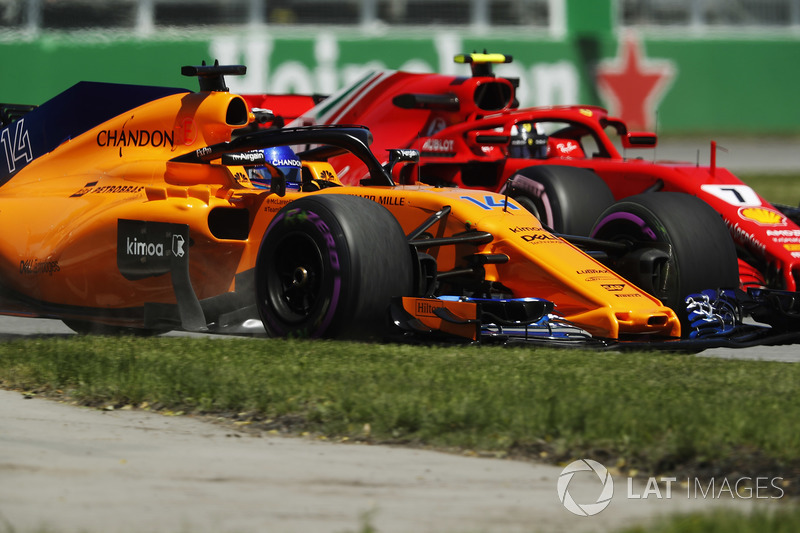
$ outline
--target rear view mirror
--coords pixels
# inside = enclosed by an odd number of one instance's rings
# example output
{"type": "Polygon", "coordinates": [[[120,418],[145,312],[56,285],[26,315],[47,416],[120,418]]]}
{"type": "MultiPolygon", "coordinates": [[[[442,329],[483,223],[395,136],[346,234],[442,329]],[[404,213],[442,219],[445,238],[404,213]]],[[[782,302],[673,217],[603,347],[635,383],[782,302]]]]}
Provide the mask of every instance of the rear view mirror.
{"type": "Polygon", "coordinates": [[[657,144],[657,136],[655,133],[643,132],[629,132],[621,136],[622,144],[624,148],[654,148],[657,144]]]}
{"type": "Polygon", "coordinates": [[[389,162],[383,167],[390,176],[395,165],[402,162],[407,162],[418,163],[419,161],[420,154],[418,150],[406,149],[389,149],[389,162]]]}
{"type": "Polygon", "coordinates": [[[270,192],[277,195],[281,197],[285,196],[287,187],[286,183],[286,179],[284,175],[278,170],[278,175],[271,178],[270,185],[270,192]]]}
{"type": "Polygon", "coordinates": [[[471,145],[507,145],[511,139],[510,135],[501,131],[491,130],[475,130],[468,132],[467,137],[471,145]]]}

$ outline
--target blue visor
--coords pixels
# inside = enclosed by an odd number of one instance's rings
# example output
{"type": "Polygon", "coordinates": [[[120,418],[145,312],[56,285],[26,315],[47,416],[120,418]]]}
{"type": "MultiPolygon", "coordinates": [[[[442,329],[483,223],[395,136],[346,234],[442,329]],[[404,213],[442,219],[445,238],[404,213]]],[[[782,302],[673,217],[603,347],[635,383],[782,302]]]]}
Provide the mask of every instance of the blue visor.
{"type": "Polygon", "coordinates": [[[301,183],[302,179],[302,167],[276,166],[283,172],[287,182],[301,183]]]}

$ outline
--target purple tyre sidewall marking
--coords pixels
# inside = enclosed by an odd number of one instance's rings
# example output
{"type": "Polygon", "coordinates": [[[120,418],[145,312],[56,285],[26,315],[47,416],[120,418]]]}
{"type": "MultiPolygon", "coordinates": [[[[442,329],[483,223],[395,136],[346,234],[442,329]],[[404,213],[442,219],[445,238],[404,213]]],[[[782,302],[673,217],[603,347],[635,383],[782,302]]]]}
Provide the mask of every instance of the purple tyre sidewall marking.
{"type": "MultiPolygon", "coordinates": [[[[550,200],[544,185],[520,174],[516,174],[512,179],[515,187],[519,190],[527,193],[536,198],[539,198],[542,202],[545,212],[539,214],[544,218],[543,223],[550,227],[554,226],[554,217],[550,200]]],[[[501,194],[505,192],[506,184],[501,190],[501,194]]]]}
{"type": "Polygon", "coordinates": [[[327,311],[319,326],[311,336],[315,337],[321,336],[326,331],[332,320],[337,308],[341,291],[341,267],[335,241],[328,225],[315,213],[311,211],[307,211],[307,215],[321,232],[325,241],[328,246],[328,261],[333,270],[333,289],[327,311]]]}
{"type": "MultiPolygon", "coordinates": [[[[287,223],[286,214],[290,214],[289,219],[302,211],[320,232],[323,239],[328,248],[328,263],[332,270],[333,278],[331,295],[327,310],[322,318],[316,322],[316,327],[308,336],[314,338],[322,336],[334,318],[341,294],[342,276],[338,252],[335,245],[335,240],[328,226],[317,213],[304,209],[294,209],[277,214],[264,236],[265,241],[271,232],[281,224],[287,223]]],[[[282,324],[267,316],[266,320],[270,330],[274,332],[279,336],[286,336],[289,330],[282,324]]],[[[263,295],[269,300],[269,294],[263,295]]]]}
{"type": "Polygon", "coordinates": [[[610,223],[617,221],[623,221],[631,223],[639,227],[642,234],[654,241],[658,240],[657,236],[653,230],[649,226],[644,219],[630,212],[617,212],[609,215],[601,220],[594,228],[590,236],[594,238],[600,230],[610,223]]]}

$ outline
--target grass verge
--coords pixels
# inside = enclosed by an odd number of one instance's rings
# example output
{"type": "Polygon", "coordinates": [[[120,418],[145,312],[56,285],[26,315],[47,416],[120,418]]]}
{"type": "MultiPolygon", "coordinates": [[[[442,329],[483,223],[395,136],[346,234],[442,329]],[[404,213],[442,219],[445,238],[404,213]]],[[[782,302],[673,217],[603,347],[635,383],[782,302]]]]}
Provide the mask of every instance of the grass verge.
{"type": "Polygon", "coordinates": [[[763,175],[757,174],[746,174],[739,177],[743,181],[751,187],[767,201],[773,203],[797,206],[800,199],[800,176],[792,174],[763,175]]]}
{"type": "Polygon", "coordinates": [[[0,344],[0,386],[45,395],[60,395],[91,406],[144,407],[165,411],[223,416],[262,431],[311,432],[327,438],[432,446],[561,462],[589,456],[631,474],[634,469],[644,475],[664,474],[782,476],[788,493],[800,493],[800,434],[796,430],[800,407],[795,395],[800,365],[771,362],[725,360],[678,355],[486,347],[432,347],[270,339],[114,338],[76,336],[51,339],[27,339],[0,344]]]}
{"type": "Polygon", "coordinates": [[[800,530],[800,509],[783,507],[778,509],[755,509],[749,513],[733,512],[729,509],[706,513],[699,513],[673,516],[655,524],[624,529],[619,533],[765,533],[792,533],[800,530]]]}

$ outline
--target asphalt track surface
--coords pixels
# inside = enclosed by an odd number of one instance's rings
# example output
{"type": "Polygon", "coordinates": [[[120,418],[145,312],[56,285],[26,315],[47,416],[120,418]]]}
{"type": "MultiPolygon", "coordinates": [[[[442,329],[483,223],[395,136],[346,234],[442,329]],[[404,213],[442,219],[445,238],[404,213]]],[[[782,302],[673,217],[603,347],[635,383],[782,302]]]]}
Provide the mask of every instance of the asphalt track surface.
{"type": "MultiPolygon", "coordinates": [[[[359,531],[367,523],[380,532],[462,532],[611,531],[669,513],[713,508],[723,505],[745,510],[765,501],[691,498],[677,484],[671,498],[628,499],[626,494],[644,495],[641,482],[628,489],[624,478],[614,478],[614,496],[605,510],[591,518],[573,515],[558,502],[557,483],[562,468],[507,460],[469,457],[415,449],[321,442],[299,437],[254,436],[188,417],[170,417],[139,411],[106,412],[66,405],[43,399],[27,399],[18,392],[0,391],[0,530],[22,533],[37,531],[99,533],[158,532],[332,532],[359,531]]],[[[569,483],[569,494],[578,502],[594,502],[600,492],[601,482],[592,472],[582,472],[569,483]]]]}
{"type": "MultiPolygon", "coordinates": [[[[800,138],[744,137],[718,138],[716,164],[720,167],[727,168],[735,174],[796,174],[800,180],[800,138]]],[[[631,157],[640,157],[647,160],[678,161],[710,165],[711,140],[707,138],[669,138],[660,138],[656,149],[643,149],[629,150],[626,156],[631,157]]],[[[797,204],[800,198],[788,199],[786,203],[797,204]]]]}
{"type": "MultiPolygon", "coordinates": [[[[583,517],[570,513],[559,500],[557,485],[563,468],[529,462],[464,456],[417,449],[323,442],[303,437],[285,437],[241,432],[209,420],[169,416],[139,411],[104,411],[78,407],[0,390],[0,531],[17,533],[242,532],[346,532],[363,530],[368,525],[380,532],[534,532],[613,531],[678,512],[706,510],[722,506],[739,510],[775,504],[772,500],[701,497],[691,491],[691,480],[678,480],[669,499],[663,489],[656,495],[642,484],[614,475],[614,493],[607,508],[595,516],[583,517]]],[[[737,172],[799,172],[800,152],[784,140],[754,139],[720,140],[719,164],[737,172]]],[[[0,317],[0,341],[34,335],[72,335],[59,321],[0,317]]],[[[790,346],[707,350],[699,356],[800,362],[800,350],[790,346]]],[[[658,159],[708,162],[708,141],[671,141],[655,152],[658,159]]],[[[578,503],[594,503],[603,485],[593,472],[578,472],[570,481],[567,492],[578,503]]]]}

